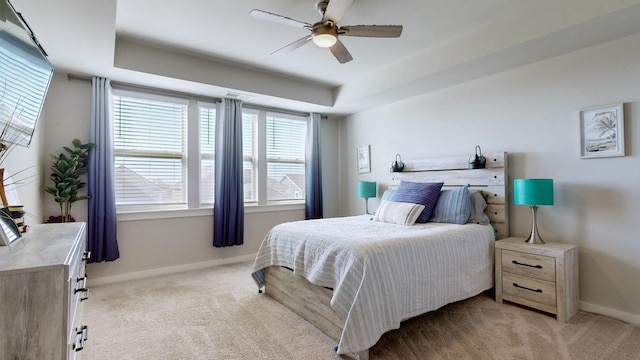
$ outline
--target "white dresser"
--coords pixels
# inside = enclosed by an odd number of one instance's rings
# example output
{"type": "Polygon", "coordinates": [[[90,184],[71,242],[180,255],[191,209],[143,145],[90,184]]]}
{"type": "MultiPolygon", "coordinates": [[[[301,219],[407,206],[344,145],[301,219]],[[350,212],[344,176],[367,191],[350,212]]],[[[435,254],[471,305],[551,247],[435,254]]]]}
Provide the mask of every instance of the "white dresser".
{"type": "Polygon", "coordinates": [[[88,291],[86,287],[85,264],[89,256],[86,250],[86,223],[66,223],[64,224],[48,224],[31,226],[29,233],[23,235],[23,239],[15,242],[10,246],[0,246],[0,359],[12,360],[45,359],[51,360],[66,359],[78,359],[88,335],[88,328],[81,323],[82,307],[83,301],[88,298],[88,291]]]}

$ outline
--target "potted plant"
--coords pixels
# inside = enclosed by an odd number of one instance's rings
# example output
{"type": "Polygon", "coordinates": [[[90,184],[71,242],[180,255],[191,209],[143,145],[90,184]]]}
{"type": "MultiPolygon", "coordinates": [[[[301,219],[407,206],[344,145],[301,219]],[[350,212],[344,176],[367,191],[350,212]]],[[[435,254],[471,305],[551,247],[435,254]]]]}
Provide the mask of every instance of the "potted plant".
{"type": "Polygon", "coordinates": [[[87,184],[82,181],[82,175],[87,172],[89,150],[96,145],[92,143],[83,144],[79,139],[73,139],[72,143],[75,148],[63,147],[67,154],[62,153],[58,156],[51,155],[54,161],[50,168],[52,173],[50,179],[54,184],[54,186],[46,186],[45,191],[54,196],[54,199],[60,206],[61,215],[56,217],[51,216],[47,222],[69,222],[73,221],[70,212],[73,203],[80,200],[85,200],[90,197],[86,195],[79,195],[77,192],[87,184]]]}

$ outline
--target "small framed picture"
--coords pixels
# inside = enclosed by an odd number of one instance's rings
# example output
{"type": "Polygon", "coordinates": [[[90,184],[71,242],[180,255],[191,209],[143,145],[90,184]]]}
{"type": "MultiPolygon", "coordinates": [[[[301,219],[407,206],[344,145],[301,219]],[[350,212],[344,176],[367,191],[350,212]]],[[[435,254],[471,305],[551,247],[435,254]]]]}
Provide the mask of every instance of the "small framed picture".
{"type": "Polygon", "coordinates": [[[623,156],[625,155],[624,142],[624,122],[623,105],[622,103],[587,109],[580,111],[580,134],[581,158],[597,158],[623,156]]]}
{"type": "Polygon", "coordinates": [[[371,146],[367,145],[357,147],[357,163],[358,173],[367,173],[371,171],[370,164],[370,147],[371,146]]]}

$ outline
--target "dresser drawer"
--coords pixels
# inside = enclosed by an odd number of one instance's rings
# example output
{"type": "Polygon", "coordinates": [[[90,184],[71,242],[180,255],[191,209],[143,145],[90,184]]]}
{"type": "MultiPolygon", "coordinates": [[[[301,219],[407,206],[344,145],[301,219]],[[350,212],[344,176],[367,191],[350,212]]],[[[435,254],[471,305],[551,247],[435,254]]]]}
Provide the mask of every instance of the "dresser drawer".
{"type": "Polygon", "coordinates": [[[70,271],[70,280],[69,278],[70,286],[70,297],[69,297],[71,305],[77,304],[87,299],[89,295],[89,291],[87,287],[87,280],[85,270],[85,263],[83,260],[82,253],[79,253],[77,257],[74,257],[70,271]]]}
{"type": "Polygon", "coordinates": [[[69,315],[68,342],[67,346],[68,356],[67,360],[78,360],[86,339],[88,330],[82,325],[82,317],[83,301],[88,299],[89,293],[87,286],[87,282],[85,270],[85,254],[84,247],[79,247],[73,257],[70,266],[69,293],[69,315]]]}
{"type": "Polygon", "coordinates": [[[503,280],[502,285],[505,298],[510,295],[529,300],[538,303],[552,307],[556,307],[556,289],[554,283],[514,274],[507,273],[503,273],[503,280]]]}
{"type": "Polygon", "coordinates": [[[502,271],[512,273],[547,281],[555,283],[556,276],[555,269],[555,258],[533,254],[529,254],[515,251],[503,250],[502,253],[502,271]]]}

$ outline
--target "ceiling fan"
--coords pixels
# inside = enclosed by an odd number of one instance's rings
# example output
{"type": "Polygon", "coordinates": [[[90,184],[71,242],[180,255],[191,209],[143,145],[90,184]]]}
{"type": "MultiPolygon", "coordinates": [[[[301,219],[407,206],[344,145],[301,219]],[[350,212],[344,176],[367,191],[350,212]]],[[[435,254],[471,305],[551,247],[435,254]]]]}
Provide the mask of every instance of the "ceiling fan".
{"type": "Polygon", "coordinates": [[[316,5],[317,10],[321,14],[322,18],[319,22],[312,24],[300,21],[284,16],[256,9],[251,11],[250,15],[256,18],[270,21],[290,26],[309,30],[311,34],[297,40],[273,52],[272,54],[283,54],[288,53],[298,48],[311,41],[319,47],[326,48],[330,48],[331,52],[340,63],[346,63],[354,59],[338,37],[342,36],[391,38],[400,36],[403,29],[402,25],[372,25],[338,26],[339,21],[347,10],[352,5],[353,0],[320,0],[316,5]]]}

